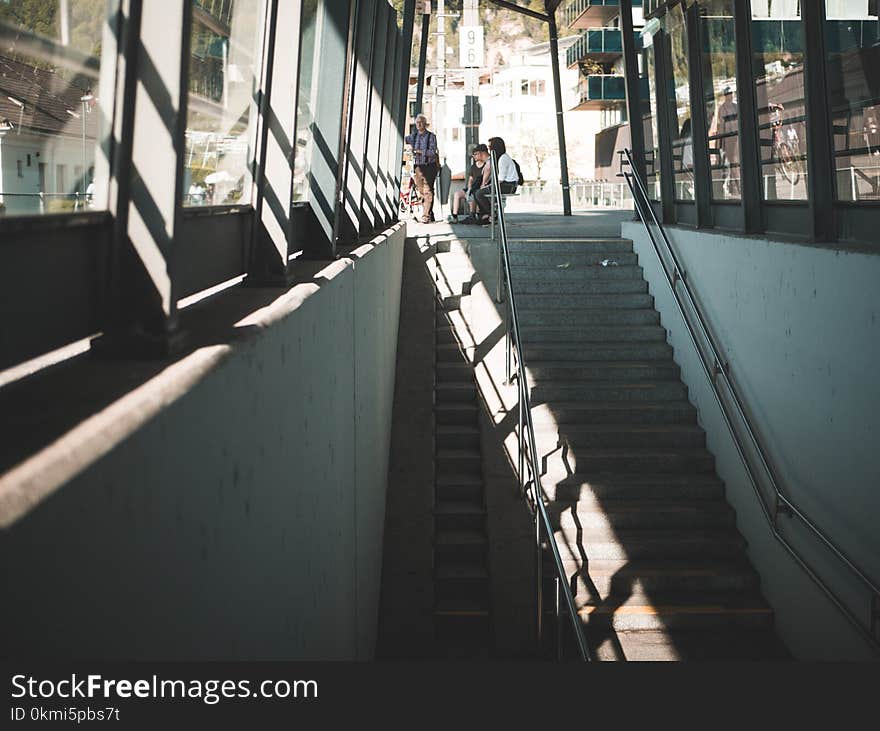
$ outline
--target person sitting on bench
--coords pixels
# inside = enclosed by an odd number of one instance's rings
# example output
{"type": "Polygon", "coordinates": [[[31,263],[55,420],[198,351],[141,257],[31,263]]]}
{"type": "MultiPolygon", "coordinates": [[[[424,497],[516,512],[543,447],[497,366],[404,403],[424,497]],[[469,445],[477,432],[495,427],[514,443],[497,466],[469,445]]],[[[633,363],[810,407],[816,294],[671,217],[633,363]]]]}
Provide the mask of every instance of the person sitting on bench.
{"type": "MultiPolygon", "coordinates": [[[[519,176],[513,160],[507,152],[504,140],[499,137],[489,138],[489,149],[494,152],[498,161],[498,170],[500,185],[502,195],[515,193],[517,187],[519,176]]],[[[483,185],[475,194],[475,198],[480,214],[479,223],[488,224],[491,210],[490,198],[492,194],[491,163],[484,167],[483,185]]],[[[490,159],[487,153],[485,158],[490,159]]]]}

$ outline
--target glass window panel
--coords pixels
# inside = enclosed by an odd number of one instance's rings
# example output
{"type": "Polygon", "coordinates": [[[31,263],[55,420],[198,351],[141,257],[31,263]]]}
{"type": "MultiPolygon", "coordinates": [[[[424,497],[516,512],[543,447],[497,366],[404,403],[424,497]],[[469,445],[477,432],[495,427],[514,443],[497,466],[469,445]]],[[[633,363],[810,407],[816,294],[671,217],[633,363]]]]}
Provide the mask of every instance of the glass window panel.
{"type": "Polygon", "coordinates": [[[878,18],[878,3],[867,0],[826,0],[826,21],[825,34],[827,58],[826,75],[832,123],[836,199],[843,201],[880,201],[880,22],[878,18]]]}
{"type": "MultiPolygon", "coordinates": [[[[291,199],[295,202],[308,200],[308,184],[311,156],[312,138],[312,127],[314,119],[313,83],[317,65],[314,57],[317,49],[317,0],[304,0],[302,9],[299,78],[299,85],[297,97],[296,136],[296,148],[294,154],[293,194],[291,199]]],[[[410,117],[415,117],[413,105],[410,117]]]]}
{"type": "Polygon", "coordinates": [[[249,201],[251,190],[250,163],[256,114],[252,107],[258,86],[261,60],[262,0],[193,0],[189,89],[185,153],[184,206],[236,204],[249,201]]]}
{"type": "Polygon", "coordinates": [[[670,111],[670,130],[673,137],[672,145],[675,192],[675,200],[694,200],[693,149],[687,35],[683,6],[679,3],[668,12],[665,23],[669,41],[669,68],[671,72],[670,84],[667,88],[667,101],[670,111]]]}
{"type": "Polygon", "coordinates": [[[768,201],[787,200],[802,201],[808,198],[807,172],[806,123],[804,93],[804,49],[803,30],[798,0],[763,0],[752,3],[752,25],[753,73],[756,86],[757,111],[761,150],[761,185],[763,198],[768,201]]]}
{"type": "Polygon", "coordinates": [[[115,9],[105,0],[0,0],[0,32],[7,41],[0,50],[0,216],[79,212],[95,209],[104,198],[96,194],[96,185],[106,191],[109,179],[109,166],[104,158],[97,164],[112,99],[100,99],[101,54],[104,34],[112,31],[106,26],[115,9]]]}
{"type": "Polygon", "coordinates": [[[738,130],[739,126],[736,78],[736,48],[733,12],[733,0],[708,0],[700,5],[702,18],[702,51],[705,85],[705,106],[707,125],[712,198],[716,200],[737,200],[741,197],[740,184],[740,156],[738,130]]]}
{"type": "Polygon", "coordinates": [[[661,169],[657,117],[657,101],[655,47],[652,43],[645,42],[643,49],[643,61],[642,65],[643,73],[640,77],[640,98],[645,148],[645,154],[647,185],[648,193],[652,200],[660,200],[660,173],[661,169]]]}

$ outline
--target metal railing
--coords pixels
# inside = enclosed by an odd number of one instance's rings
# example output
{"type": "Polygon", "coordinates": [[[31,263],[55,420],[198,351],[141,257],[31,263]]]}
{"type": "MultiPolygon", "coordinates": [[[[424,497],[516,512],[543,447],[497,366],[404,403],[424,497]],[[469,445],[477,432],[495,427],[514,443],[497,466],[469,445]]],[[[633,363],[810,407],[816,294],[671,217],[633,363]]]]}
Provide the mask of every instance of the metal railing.
{"type": "Polygon", "coordinates": [[[880,622],[880,587],[783,491],[768,453],[753,427],[743,402],[729,374],[730,368],[688,283],[687,275],[649,199],[645,186],[634,165],[631,150],[626,149],[623,175],[632,192],[635,206],[660,262],[689,335],[711,385],[714,395],[761,507],[776,539],[819,588],[876,650],[880,650],[880,640],[877,635],[880,622]],[[779,530],[779,515],[796,519],[844,565],[870,595],[867,621],[862,620],[819,575],[797,548],[779,530]],[[772,491],[769,501],[758,477],[759,469],[772,491]],[[665,254],[651,229],[651,222],[658,231],[665,248],[665,254]],[[723,396],[719,381],[723,381],[730,403],[723,396]],[[750,451],[737,424],[742,424],[750,451]],[[699,345],[698,334],[706,346],[699,345]],[[666,261],[671,261],[671,270],[666,261]]]}
{"type": "MultiPolygon", "coordinates": [[[[546,498],[541,482],[540,461],[531,410],[530,391],[526,375],[526,362],[523,354],[517,310],[512,283],[510,258],[504,207],[500,204],[495,206],[500,236],[499,255],[501,263],[499,276],[505,280],[507,309],[506,377],[508,385],[512,378],[512,355],[516,361],[516,380],[518,387],[517,454],[521,494],[534,515],[537,556],[537,615],[539,644],[543,634],[543,607],[542,532],[545,537],[555,567],[557,654],[561,656],[562,621],[561,612],[563,607],[569,616],[580,658],[585,661],[591,660],[589,649],[555,537],[553,528],[545,503],[546,498]]],[[[502,202],[502,195],[496,155],[491,151],[492,172],[492,193],[497,201],[502,202]]]]}

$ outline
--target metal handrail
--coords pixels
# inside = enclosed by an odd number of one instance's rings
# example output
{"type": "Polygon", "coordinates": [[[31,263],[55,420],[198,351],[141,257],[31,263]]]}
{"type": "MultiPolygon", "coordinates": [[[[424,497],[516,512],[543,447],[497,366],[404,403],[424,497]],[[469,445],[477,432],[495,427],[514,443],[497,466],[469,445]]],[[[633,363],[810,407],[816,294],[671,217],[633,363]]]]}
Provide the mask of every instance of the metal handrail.
{"type": "Polygon", "coordinates": [[[540,553],[542,527],[552,555],[556,576],[557,641],[562,632],[559,620],[560,603],[559,596],[561,592],[565,608],[570,618],[581,659],[585,661],[591,660],[590,652],[565,571],[550,519],[545,506],[546,495],[541,484],[538,452],[531,410],[530,391],[526,376],[526,366],[521,344],[520,329],[512,283],[508,239],[496,152],[491,150],[492,178],[492,191],[497,203],[494,208],[497,215],[500,234],[500,253],[503,265],[499,274],[506,280],[507,312],[508,384],[511,378],[510,365],[510,354],[511,340],[515,350],[518,391],[518,417],[517,446],[519,465],[520,492],[525,495],[528,482],[525,472],[527,466],[531,474],[532,492],[531,496],[534,510],[537,548],[539,552],[537,564],[538,631],[540,640],[542,629],[542,599],[543,585],[540,553]],[[528,456],[526,465],[523,450],[524,436],[528,456]]]}
{"type": "Polygon", "coordinates": [[[624,153],[629,170],[622,172],[632,192],[635,206],[659,259],[690,337],[712,386],[713,392],[762,509],[775,537],[814,582],[876,650],[880,650],[880,640],[875,634],[880,612],[880,586],[873,580],[785,494],[781,487],[770,458],[751,423],[741,397],[729,376],[729,362],[725,360],[688,283],[687,275],[650,201],[645,185],[637,172],[630,149],[625,149],[624,153]],[[816,572],[807,561],[779,530],[778,519],[780,514],[797,519],[858,579],[871,594],[868,623],[863,622],[816,572]],[[773,491],[772,506],[768,501],[761,487],[753,465],[718,383],[719,375],[723,381],[735,408],[735,416],[745,428],[750,444],[773,491]],[[686,297],[686,303],[695,316],[702,335],[709,348],[709,359],[700,344],[678,287],[679,282],[686,297]],[[671,274],[645,214],[645,208],[649,212],[651,221],[660,233],[667,254],[672,263],[671,274]]]}

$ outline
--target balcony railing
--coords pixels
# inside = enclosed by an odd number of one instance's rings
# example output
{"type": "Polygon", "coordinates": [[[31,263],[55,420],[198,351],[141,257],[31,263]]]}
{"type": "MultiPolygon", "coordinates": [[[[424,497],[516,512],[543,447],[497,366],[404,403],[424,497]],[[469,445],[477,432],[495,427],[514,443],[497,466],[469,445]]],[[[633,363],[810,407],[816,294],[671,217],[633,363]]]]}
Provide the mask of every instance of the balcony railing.
{"type": "Polygon", "coordinates": [[[577,41],[567,49],[566,61],[569,67],[575,66],[579,61],[594,57],[603,57],[607,59],[621,55],[623,51],[622,46],[622,35],[620,29],[614,28],[591,28],[581,34],[577,41]]]}
{"type": "Polygon", "coordinates": [[[608,75],[596,74],[581,78],[578,86],[579,96],[581,105],[587,102],[624,102],[626,98],[625,85],[625,77],[621,75],[608,75]]]}
{"type": "MultiPolygon", "coordinates": [[[[563,24],[570,29],[584,29],[600,25],[605,25],[613,18],[619,15],[620,9],[619,0],[572,0],[565,9],[563,17],[563,24]]],[[[642,0],[633,0],[632,6],[642,6],[642,0]]]]}

